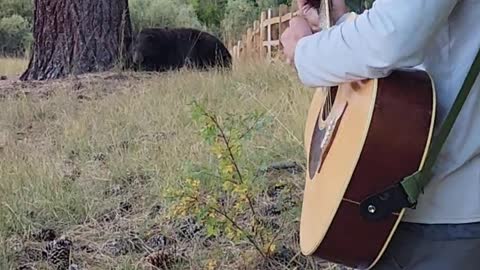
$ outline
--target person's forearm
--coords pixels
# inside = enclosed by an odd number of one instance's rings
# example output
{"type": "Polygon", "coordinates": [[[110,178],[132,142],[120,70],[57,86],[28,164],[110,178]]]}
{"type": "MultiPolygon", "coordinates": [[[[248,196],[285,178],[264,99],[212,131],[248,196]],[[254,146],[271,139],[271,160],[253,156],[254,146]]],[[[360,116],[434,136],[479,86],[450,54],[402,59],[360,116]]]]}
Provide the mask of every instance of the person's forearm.
{"type": "Polygon", "coordinates": [[[459,0],[402,0],[377,0],[371,10],[367,11],[351,20],[301,39],[296,46],[294,62],[301,81],[306,85],[313,87],[337,85],[341,83],[371,78],[378,78],[386,76],[394,69],[401,67],[412,67],[423,63],[424,49],[432,35],[447,19],[451,11],[459,0]]]}

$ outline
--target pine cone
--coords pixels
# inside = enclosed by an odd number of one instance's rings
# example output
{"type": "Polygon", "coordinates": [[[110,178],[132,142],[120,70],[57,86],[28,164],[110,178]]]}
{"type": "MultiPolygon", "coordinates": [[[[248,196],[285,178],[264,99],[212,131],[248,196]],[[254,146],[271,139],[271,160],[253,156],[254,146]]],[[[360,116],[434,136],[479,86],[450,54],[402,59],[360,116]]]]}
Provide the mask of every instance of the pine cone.
{"type": "Polygon", "coordinates": [[[52,265],[54,270],[68,270],[70,265],[70,254],[72,246],[72,242],[65,238],[60,239],[48,242],[45,249],[45,252],[47,256],[47,262],[52,265]]]}
{"type": "Polygon", "coordinates": [[[151,266],[156,267],[153,269],[170,269],[170,266],[175,262],[174,257],[172,254],[164,252],[165,251],[158,251],[160,252],[155,252],[151,254],[145,258],[145,262],[147,263],[151,266]]]}

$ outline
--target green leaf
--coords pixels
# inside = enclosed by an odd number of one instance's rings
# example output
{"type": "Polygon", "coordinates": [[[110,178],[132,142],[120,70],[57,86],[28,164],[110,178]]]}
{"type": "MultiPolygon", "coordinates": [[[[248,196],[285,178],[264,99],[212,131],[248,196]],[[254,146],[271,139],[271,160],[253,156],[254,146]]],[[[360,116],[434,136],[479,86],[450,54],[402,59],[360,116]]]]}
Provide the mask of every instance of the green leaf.
{"type": "Polygon", "coordinates": [[[207,237],[216,236],[217,236],[217,230],[214,225],[210,224],[207,224],[206,228],[207,230],[207,237]]]}
{"type": "Polygon", "coordinates": [[[201,208],[199,212],[198,212],[196,216],[197,218],[197,220],[203,220],[207,217],[209,212],[208,211],[206,208],[201,208]]]}

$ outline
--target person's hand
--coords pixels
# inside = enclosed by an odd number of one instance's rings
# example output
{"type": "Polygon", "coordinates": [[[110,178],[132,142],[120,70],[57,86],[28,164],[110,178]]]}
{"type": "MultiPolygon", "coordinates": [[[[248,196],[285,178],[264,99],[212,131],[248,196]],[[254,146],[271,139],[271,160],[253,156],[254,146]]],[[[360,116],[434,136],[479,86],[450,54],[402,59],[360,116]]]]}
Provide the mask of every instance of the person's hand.
{"type": "Polygon", "coordinates": [[[307,3],[307,0],[297,0],[297,7],[300,12],[300,15],[303,16],[310,26],[310,27],[314,33],[320,30],[319,23],[320,25],[320,17],[317,9],[314,8],[314,7],[307,3]]]}
{"type": "MultiPolygon", "coordinates": [[[[320,24],[320,17],[317,9],[308,3],[307,4],[308,0],[296,0],[298,10],[302,13],[299,13],[305,18],[314,32],[320,31],[319,22],[320,24]]],[[[331,0],[331,15],[334,22],[335,22],[343,15],[348,12],[348,8],[344,0],[331,0]]],[[[326,0],[317,0],[320,1],[328,1],[326,0]]]]}
{"type": "Polygon", "coordinates": [[[295,49],[297,45],[299,40],[302,38],[313,34],[312,30],[308,22],[302,17],[295,17],[290,20],[289,24],[290,24],[288,28],[284,31],[280,38],[280,41],[283,47],[283,51],[288,63],[292,64],[295,56],[295,49]]]}

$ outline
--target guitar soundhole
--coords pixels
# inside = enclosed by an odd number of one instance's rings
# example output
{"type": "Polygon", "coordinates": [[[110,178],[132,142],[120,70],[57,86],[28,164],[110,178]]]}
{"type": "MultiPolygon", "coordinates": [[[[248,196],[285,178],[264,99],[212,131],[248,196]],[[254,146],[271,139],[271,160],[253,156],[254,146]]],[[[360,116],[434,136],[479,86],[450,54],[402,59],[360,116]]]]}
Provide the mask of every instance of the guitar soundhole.
{"type": "Polygon", "coordinates": [[[336,134],[338,128],[338,124],[342,117],[345,110],[348,105],[344,104],[340,115],[330,119],[328,118],[332,111],[338,88],[334,87],[328,92],[327,99],[321,112],[317,117],[310,148],[309,159],[309,178],[313,180],[316,173],[320,171],[324,160],[330,149],[332,141],[336,134]],[[325,125],[320,127],[319,121],[321,117],[325,125]]]}
{"type": "Polygon", "coordinates": [[[323,140],[325,136],[325,129],[319,129],[318,121],[319,119],[317,118],[314,130],[313,137],[311,141],[311,144],[309,156],[309,178],[313,180],[314,177],[320,165],[322,153],[323,151],[321,147],[321,143],[323,140]]]}

